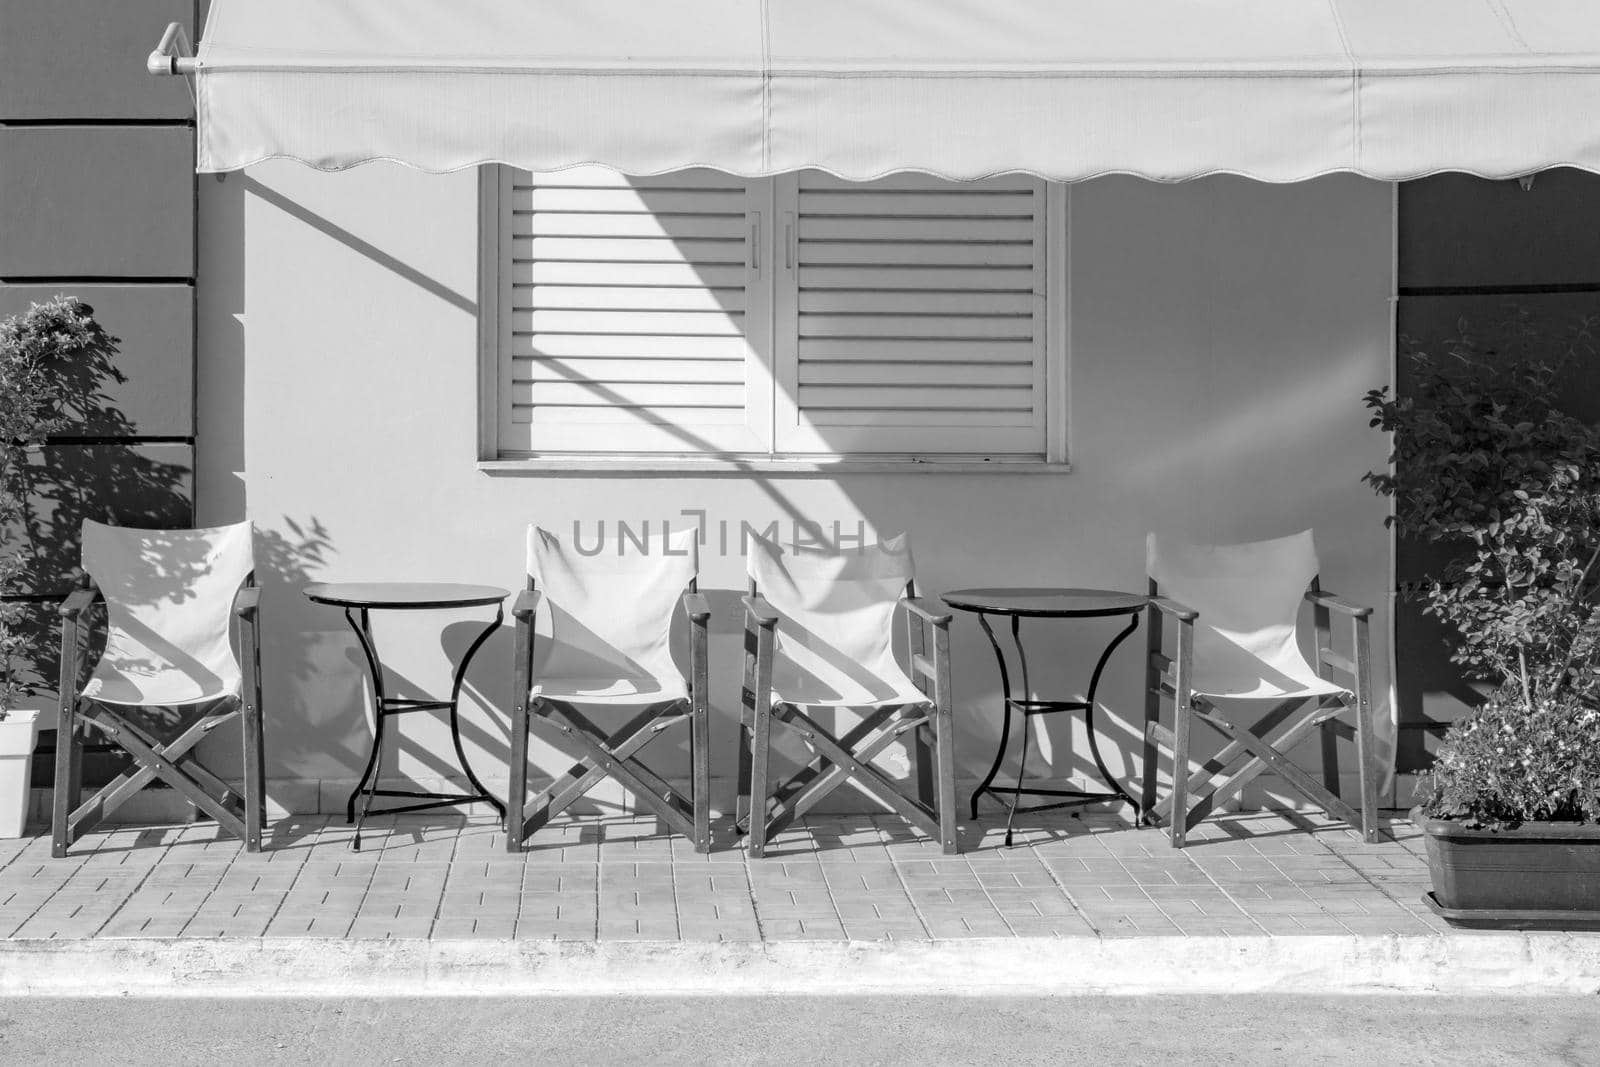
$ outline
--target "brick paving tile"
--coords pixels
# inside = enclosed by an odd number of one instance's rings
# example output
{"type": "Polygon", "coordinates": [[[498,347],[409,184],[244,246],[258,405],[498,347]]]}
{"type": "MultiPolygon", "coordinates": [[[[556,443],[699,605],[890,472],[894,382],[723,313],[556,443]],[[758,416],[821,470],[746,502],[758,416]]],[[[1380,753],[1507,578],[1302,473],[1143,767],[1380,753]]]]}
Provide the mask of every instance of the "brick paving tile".
{"type": "Polygon", "coordinates": [[[1078,908],[1064,896],[1049,898],[1014,899],[1000,898],[993,901],[997,910],[1009,919],[1013,917],[1022,918],[1067,916],[1078,914],[1078,908]]]}
{"type": "Polygon", "coordinates": [[[752,922],[747,924],[717,924],[705,925],[684,923],[680,925],[681,940],[695,942],[703,941],[722,942],[756,942],[761,940],[760,928],[752,922]]]}
{"type": "Polygon", "coordinates": [[[905,885],[898,870],[891,864],[865,863],[825,866],[826,882],[833,893],[887,893],[897,894],[905,892],[905,885]]]}
{"type": "Polygon", "coordinates": [[[341,815],[277,820],[271,831],[272,850],[251,855],[208,823],[164,828],[116,827],[86,837],[65,860],[53,860],[44,837],[0,843],[0,937],[365,937],[601,940],[854,940],[1167,935],[1282,936],[1346,932],[1426,936],[1446,929],[1420,899],[1429,887],[1420,834],[1397,822],[1397,839],[1367,846],[1354,832],[1317,815],[1216,815],[1197,828],[1186,851],[1171,850],[1164,831],[1131,827],[1121,811],[1029,816],[1008,849],[998,816],[963,830],[968,853],[953,857],[893,816],[814,816],[778,835],[768,858],[750,859],[721,815],[715,851],[702,855],[651,817],[617,813],[557,819],[520,852],[508,852],[493,813],[373,816],[358,854],[341,815]]]}
{"type": "Polygon", "coordinates": [[[894,941],[898,940],[917,941],[927,940],[930,935],[926,928],[919,922],[890,922],[846,921],[844,927],[846,939],[853,941],[894,941]]]}
{"type": "Polygon", "coordinates": [[[1091,885],[1106,884],[1136,884],[1136,877],[1112,857],[1091,856],[1086,858],[1046,856],[1044,860],[1047,868],[1059,883],[1091,885]]]}
{"type": "Polygon", "coordinates": [[[353,939],[364,940],[385,940],[392,939],[415,940],[425,940],[429,938],[432,926],[431,922],[364,920],[358,917],[346,936],[353,939]]]}
{"type": "Polygon", "coordinates": [[[836,918],[818,918],[799,918],[761,919],[760,930],[764,940],[848,940],[843,924],[836,918]]]}
{"type": "Polygon", "coordinates": [[[1173,936],[1182,934],[1182,930],[1160,911],[1144,912],[1098,912],[1085,909],[1085,919],[1101,937],[1173,936]]]}
{"type": "Polygon", "coordinates": [[[526,893],[547,892],[594,892],[600,882],[600,872],[597,865],[583,865],[564,864],[544,866],[530,865],[524,868],[520,884],[521,890],[526,893]]]}
{"type": "Polygon", "coordinates": [[[573,900],[550,898],[525,898],[520,903],[518,913],[519,922],[534,924],[550,924],[561,925],[586,924],[592,929],[596,923],[597,907],[592,899],[573,900]]]}
{"type": "Polygon", "coordinates": [[[430,935],[433,940],[461,940],[478,939],[511,940],[515,935],[516,923],[514,917],[486,916],[470,918],[462,917],[439,918],[433,926],[430,935]]]}
{"type": "Polygon", "coordinates": [[[1352,932],[1334,917],[1323,915],[1269,915],[1252,913],[1252,918],[1265,933],[1274,936],[1348,935],[1352,932]]]}
{"type": "Polygon", "coordinates": [[[595,941],[597,936],[596,925],[592,922],[546,922],[524,918],[518,920],[514,936],[518,939],[536,940],[595,941]]]}
{"type": "Polygon", "coordinates": [[[686,867],[673,867],[673,880],[679,894],[692,893],[748,893],[749,881],[742,866],[725,865],[709,866],[692,866],[686,867]]]}
{"type": "Polygon", "coordinates": [[[958,916],[924,916],[923,921],[930,936],[937,940],[1007,937],[1012,936],[1011,928],[998,916],[988,917],[958,916]]]}
{"type": "Polygon", "coordinates": [[[349,935],[354,919],[354,913],[302,912],[283,910],[274,917],[263,932],[262,937],[278,937],[343,938],[349,935]]]}

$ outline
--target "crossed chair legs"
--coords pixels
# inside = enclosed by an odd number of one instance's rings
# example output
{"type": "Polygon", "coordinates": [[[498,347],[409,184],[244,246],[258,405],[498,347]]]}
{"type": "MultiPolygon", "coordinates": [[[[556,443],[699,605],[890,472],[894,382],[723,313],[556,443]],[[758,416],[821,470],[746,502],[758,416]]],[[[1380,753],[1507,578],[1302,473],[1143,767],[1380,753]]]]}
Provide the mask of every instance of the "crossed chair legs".
{"type": "Polygon", "coordinates": [[[257,626],[259,589],[251,583],[238,590],[233,609],[241,624],[241,694],[187,707],[204,710],[175,738],[164,743],[132,719],[126,706],[81,697],[79,683],[86,632],[81,618],[97,596],[91,587],[73,591],[61,608],[62,634],[56,762],[52,812],[52,856],[63,858],[72,843],[144,788],[159,780],[177,791],[227,831],[244,841],[247,852],[261,851],[266,820],[264,797],[265,772],[257,626]],[[212,730],[237,718],[243,721],[244,780],[242,793],[201,764],[193,750],[212,730]],[[85,800],[81,799],[81,757],[85,736],[91,728],[132,758],[134,765],[85,800]]]}
{"type": "Polygon", "coordinates": [[[1258,776],[1269,770],[1333,817],[1359,829],[1368,844],[1378,840],[1376,775],[1372,768],[1370,649],[1367,621],[1371,611],[1314,588],[1306,597],[1316,606],[1317,666],[1325,678],[1330,672],[1345,675],[1350,687],[1337,693],[1288,699],[1275,704],[1248,729],[1231,722],[1210,699],[1192,692],[1194,611],[1160,596],[1151,597],[1142,808],[1144,821],[1152,825],[1169,819],[1171,846],[1182,849],[1188,831],[1258,776]],[[1347,712],[1353,712],[1361,799],[1359,812],[1334,792],[1338,782],[1319,783],[1284,754],[1317,729],[1332,724],[1347,712]],[[1202,722],[1224,738],[1224,745],[1195,772],[1189,773],[1191,726],[1202,722]],[[1329,611],[1337,611],[1352,619],[1350,658],[1331,650],[1329,611]],[[1166,798],[1156,802],[1156,773],[1158,745],[1172,752],[1172,789],[1166,798]],[[1170,659],[1162,651],[1162,616],[1176,620],[1178,629],[1175,653],[1170,659]],[[1171,729],[1159,721],[1162,700],[1171,700],[1174,711],[1171,729]]]}
{"type": "Polygon", "coordinates": [[[938,842],[945,854],[959,853],[954,775],[954,735],[950,697],[948,642],[949,615],[936,614],[914,601],[905,601],[914,680],[928,697],[925,702],[856,709],[863,713],[862,721],[842,736],[834,736],[797,705],[771,699],[777,614],[758,597],[746,597],[745,667],[741,704],[736,823],[747,834],[749,855],[761,858],[769,841],[847,781],[852,781],[938,842]],[[774,783],[769,772],[773,723],[780,723],[800,736],[816,755],[784,783],[774,783]],[[872,763],[873,758],[898,739],[909,736],[916,796],[909,794],[872,763]],[[931,658],[925,627],[932,630],[931,658]]]}
{"type": "MultiPolygon", "coordinates": [[[[746,598],[750,613],[740,737],[737,825],[748,832],[750,854],[763,856],[767,841],[850,779],[935,839],[947,854],[958,851],[948,644],[949,617],[907,600],[913,677],[929,698],[924,702],[866,709],[861,724],[835,738],[800,707],[771,701],[776,615],[761,602],[746,598]],[[777,721],[805,738],[817,756],[788,781],[774,788],[769,775],[772,725],[777,721]],[[893,741],[909,736],[916,795],[912,796],[871,763],[893,741]]],[[[613,732],[606,733],[573,702],[532,695],[533,627],[540,594],[530,589],[521,594],[513,611],[517,624],[511,746],[511,777],[506,820],[507,851],[520,852],[528,838],[609,776],[631,791],[641,804],[704,852],[710,850],[708,673],[706,655],[709,608],[697,592],[684,597],[692,623],[690,699],[646,707],[613,732]],[[528,737],[535,719],[558,731],[581,756],[567,771],[532,797],[527,795],[528,737]],[[637,756],[657,736],[686,720],[690,726],[691,782],[686,795],[643,764],[637,756]]]]}
{"type": "Polygon", "coordinates": [[[516,624],[510,784],[506,818],[507,851],[521,851],[527,839],[609,776],[631,791],[638,802],[692,842],[697,853],[710,851],[709,719],[707,651],[709,607],[701,593],[686,593],[683,601],[691,622],[691,674],[689,698],[650,705],[608,735],[573,702],[531,695],[535,614],[541,594],[531,589],[521,593],[513,609],[516,624]],[[532,798],[527,795],[528,745],[530,725],[536,719],[557,731],[580,753],[579,761],[532,798]],[[665,731],[686,721],[690,727],[691,783],[686,796],[639,760],[640,751],[665,731]]]}

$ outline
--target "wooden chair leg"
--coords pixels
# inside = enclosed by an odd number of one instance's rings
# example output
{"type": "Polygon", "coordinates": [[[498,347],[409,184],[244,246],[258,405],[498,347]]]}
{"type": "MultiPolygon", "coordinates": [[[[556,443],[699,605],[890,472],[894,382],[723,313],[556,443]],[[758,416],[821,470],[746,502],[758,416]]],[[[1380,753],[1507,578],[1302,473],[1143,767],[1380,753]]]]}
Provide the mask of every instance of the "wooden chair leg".
{"type": "Polygon", "coordinates": [[[245,852],[260,852],[263,846],[263,830],[265,823],[263,767],[263,738],[260,708],[257,700],[247,697],[244,701],[242,724],[244,756],[244,806],[245,852]]]}
{"type": "Polygon", "coordinates": [[[751,856],[759,858],[764,855],[767,831],[767,813],[770,787],[769,764],[771,745],[772,713],[758,697],[753,726],[753,738],[747,796],[749,809],[749,832],[748,849],[751,856]]]}
{"type": "Polygon", "coordinates": [[[71,843],[69,822],[72,811],[76,808],[79,799],[75,787],[77,750],[79,743],[79,726],[76,713],[77,696],[69,691],[62,694],[58,709],[57,742],[52,811],[52,857],[64,858],[71,843]]]}
{"type": "Polygon", "coordinates": [[[960,851],[958,834],[955,786],[956,763],[948,627],[948,622],[934,626],[934,662],[935,666],[934,709],[936,724],[935,739],[938,768],[937,778],[938,798],[937,808],[942,849],[945,854],[956,854],[960,851]]]}
{"type": "Polygon", "coordinates": [[[960,852],[957,821],[958,817],[955,781],[955,744],[953,718],[949,708],[939,708],[936,712],[938,719],[935,737],[936,755],[938,767],[936,778],[938,794],[937,810],[943,854],[955,855],[960,852]]]}
{"type": "Polygon", "coordinates": [[[1145,682],[1144,730],[1142,740],[1143,778],[1139,809],[1141,816],[1152,811],[1157,803],[1157,766],[1159,751],[1156,740],[1151,731],[1152,724],[1159,724],[1161,699],[1159,674],[1153,658],[1162,651],[1162,613],[1152,605],[1146,609],[1146,655],[1143,675],[1145,682]]]}
{"type": "Polygon", "coordinates": [[[735,789],[735,828],[737,832],[744,832],[748,829],[751,806],[749,799],[752,773],[753,735],[750,725],[746,722],[744,716],[750,713],[750,709],[742,709],[737,735],[738,746],[735,789]]]}
{"type": "Polygon", "coordinates": [[[1157,731],[1161,728],[1159,716],[1160,692],[1147,693],[1147,701],[1154,701],[1156,709],[1153,715],[1147,710],[1143,743],[1144,753],[1141,789],[1140,824],[1147,826],[1159,825],[1158,806],[1158,779],[1160,747],[1157,742],[1157,731]]]}
{"type": "Polygon", "coordinates": [[[910,758],[910,770],[919,801],[930,807],[935,807],[939,802],[936,785],[936,729],[929,724],[921,724],[913,731],[907,746],[910,758]]]}
{"type": "Polygon", "coordinates": [[[1188,817],[1188,803],[1187,790],[1189,774],[1189,742],[1192,719],[1185,708],[1175,707],[1173,734],[1172,805],[1170,820],[1170,842],[1172,847],[1180,849],[1185,846],[1188,817]]]}
{"type": "Polygon", "coordinates": [[[1354,664],[1356,668],[1356,738],[1359,782],[1361,794],[1361,830],[1364,841],[1374,844],[1378,839],[1378,802],[1377,798],[1371,691],[1371,657],[1368,619],[1364,617],[1354,618],[1354,664]]]}
{"type": "Polygon", "coordinates": [[[692,790],[691,802],[693,807],[695,832],[694,848],[697,853],[709,853],[711,849],[710,810],[710,775],[709,712],[708,703],[703,694],[692,700],[690,727],[692,790]]]}
{"type": "Polygon", "coordinates": [[[523,693],[515,700],[511,720],[509,783],[505,822],[506,850],[511,853],[521,852],[524,846],[525,806],[527,799],[527,779],[529,724],[530,717],[527,694],[523,693]]]}

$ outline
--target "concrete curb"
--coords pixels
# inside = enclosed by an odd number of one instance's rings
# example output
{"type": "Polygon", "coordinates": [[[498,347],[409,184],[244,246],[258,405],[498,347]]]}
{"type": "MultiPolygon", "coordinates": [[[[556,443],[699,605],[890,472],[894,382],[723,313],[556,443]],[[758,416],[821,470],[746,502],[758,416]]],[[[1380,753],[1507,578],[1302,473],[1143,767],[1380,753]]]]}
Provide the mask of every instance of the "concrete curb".
{"type": "Polygon", "coordinates": [[[1450,994],[1595,995],[1600,992],[1600,934],[1486,933],[1436,936],[1170,937],[958,940],[923,942],[591,942],[471,940],[165,939],[15,940],[0,944],[0,995],[124,996],[312,996],[665,994],[680,995],[844,994],[1211,994],[1253,992],[1324,994],[1393,992],[1450,994]]]}

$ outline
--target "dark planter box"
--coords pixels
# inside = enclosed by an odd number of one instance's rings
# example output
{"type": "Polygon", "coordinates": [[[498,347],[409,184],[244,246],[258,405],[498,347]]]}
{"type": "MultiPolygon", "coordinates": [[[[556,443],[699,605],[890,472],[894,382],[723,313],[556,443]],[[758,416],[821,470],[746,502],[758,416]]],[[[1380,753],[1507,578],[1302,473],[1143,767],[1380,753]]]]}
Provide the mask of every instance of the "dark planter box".
{"type": "Polygon", "coordinates": [[[1506,920],[1494,925],[1527,926],[1533,923],[1512,921],[1518,916],[1545,914],[1554,923],[1567,916],[1575,923],[1600,920],[1600,825],[1531,822],[1510,830],[1473,829],[1452,821],[1425,817],[1418,808],[1411,813],[1412,821],[1424,832],[1433,888],[1433,907],[1453,922],[1457,913],[1482,913],[1486,921],[1498,916],[1506,920]]]}

